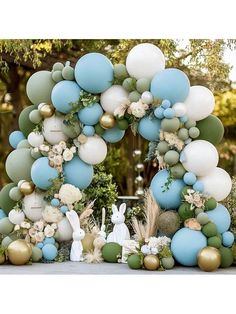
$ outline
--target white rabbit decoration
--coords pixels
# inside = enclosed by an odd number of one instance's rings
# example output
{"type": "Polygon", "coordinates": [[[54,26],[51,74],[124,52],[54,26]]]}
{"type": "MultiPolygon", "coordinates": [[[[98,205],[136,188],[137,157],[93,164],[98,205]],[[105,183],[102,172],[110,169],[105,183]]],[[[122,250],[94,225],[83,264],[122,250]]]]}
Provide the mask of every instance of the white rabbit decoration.
{"type": "Polygon", "coordinates": [[[66,215],[72,227],[73,231],[72,238],[73,236],[73,242],[71,247],[70,256],[70,260],[73,261],[83,261],[83,246],[81,241],[85,236],[85,232],[80,227],[80,222],[79,218],[77,214],[74,210],[71,210],[66,212],[66,215]]]}
{"type": "Polygon", "coordinates": [[[106,229],[105,222],[105,218],[106,212],[105,208],[102,208],[102,223],[100,229],[100,231],[98,233],[99,237],[104,238],[102,239],[106,240],[106,236],[105,227],[106,229]]]}
{"type": "Polygon", "coordinates": [[[121,245],[123,245],[124,240],[129,240],[130,238],[130,234],[128,228],[125,223],[125,218],[124,214],[126,210],[126,204],[124,203],[122,203],[119,208],[119,211],[116,205],[112,204],[112,210],[113,214],[112,215],[111,220],[114,225],[113,230],[108,236],[107,238],[107,242],[115,242],[121,245]]]}

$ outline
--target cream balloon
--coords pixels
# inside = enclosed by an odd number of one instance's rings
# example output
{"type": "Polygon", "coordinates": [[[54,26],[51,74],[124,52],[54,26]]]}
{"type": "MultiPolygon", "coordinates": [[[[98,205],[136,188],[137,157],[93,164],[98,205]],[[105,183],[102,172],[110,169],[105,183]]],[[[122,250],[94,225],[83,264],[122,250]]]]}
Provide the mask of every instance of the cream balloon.
{"type": "Polygon", "coordinates": [[[128,54],[126,61],[126,66],[127,70],[131,77],[138,79],[142,78],[146,78],[151,80],[154,76],[157,73],[165,68],[165,59],[164,55],[160,49],[156,46],[152,44],[148,43],[142,43],[132,48],[128,54]]]}
{"type": "Polygon", "coordinates": [[[186,170],[193,173],[197,176],[204,176],[208,174],[210,172],[217,166],[219,159],[218,153],[214,145],[211,144],[211,143],[204,140],[196,140],[186,145],[181,154],[180,160],[182,164],[186,170]]]}
{"type": "Polygon", "coordinates": [[[59,242],[69,241],[73,238],[72,237],[73,230],[69,221],[65,216],[61,221],[57,224],[58,226],[56,234],[56,240],[59,242]]]}
{"type": "Polygon", "coordinates": [[[23,211],[21,211],[13,209],[9,212],[8,217],[10,222],[16,225],[20,225],[24,220],[25,219],[25,215],[23,211]]]}
{"type": "Polygon", "coordinates": [[[118,85],[113,85],[104,92],[101,94],[100,103],[104,110],[109,113],[114,114],[115,109],[121,105],[123,103],[128,101],[128,94],[127,92],[122,86],[118,85]]]}
{"type": "Polygon", "coordinates": [[[29,144],[34,147],[38,147],[44,143],[44,138],[42,134],[38,132],[31,132],[28,136],[27,141],[28,139],[29,144]]]}
{"type": "Polygon", "coordinates": [[[190,87],[190,89],[189,94],[187,98],[184,103],[186,107],[186,114],[188,118],[197,121],[204,119],[210,115],[213,111],[214,109],[215,101],[213,93],[207,88],[203,86],[199,86],[198,85],[190,87]]]}
{"type": "Polygon", "coordinates": [[[33,221],[34,222],[40,220],[42,217],[42,211],[44,210],[46,203],[44,200],[44,195],[40,193],[36,192],[31,193],[33,194],[27,195],[25,196],[23,200],[23,210],[27,218],[33,221]]]}
{"type": "Polygon", "coordinates": [[[218,167],[214,169],[204,177],[200,177],[199,176],[198,181],[202,182],[204,186],[204,193],[216,199],[216,201],[221,201],[225,199],[229,194],[231,190],[232,186],[232,182],[230,177],[228,173],[224,170],[218,167]]]}
{"type": "Polygon", "coordinates": [[[48,118],[45,119],[43,123],[43,133],[44,137],[48,143],[53,145],[57,144],[61,141],[65,141],[69,138],[63,133],[62,129],[63,123],[63,116],[59,116],[53,115],[52,117],[48,118]]]}
{"type": "Polygon", "coordinates": [[[173,111],[174,110],[176,117],[183,117],[186,113],[187,109],[186,111],[186,107],[184,103],[182,103],[178,102],[180,103],[175,103],[172,107],[173,111]]]}
{"type": "Polygon", "coordinates": [[[101,137],[97,136],[91,136],[93,137],[88,137],[86,142],[85,143],[80,145],[78,153],[80,159],[89,164],[93,165],[101,163],[106,157],[107,153],[107,146],[105,142],[101,137]]]}

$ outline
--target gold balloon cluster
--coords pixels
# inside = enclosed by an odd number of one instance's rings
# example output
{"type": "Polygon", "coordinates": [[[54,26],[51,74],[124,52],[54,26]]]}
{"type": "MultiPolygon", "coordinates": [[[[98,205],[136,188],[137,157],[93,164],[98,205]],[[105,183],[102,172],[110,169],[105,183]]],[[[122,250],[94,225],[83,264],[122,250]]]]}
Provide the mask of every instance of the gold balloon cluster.
{"type": "Polygon", "coordinates": [[[9,244],[7,251],[8,258],[11,263],[15,265],[22,265],[26,264],[30,260],[32,253],[32,246],[25,241],[26,240],[18,239],[9,244]]]}
{"type": "Polygon", "coordinates": [[[114,116],[112,114],[105,112],[101,117],[99,121],[101,126],[105,129],[109,129],[114,127],[116,122],[114,116]]]}
{"type": "Polygon", "coordinates": [[[35,188],[35,184],[34,186],[33,182],[23,181],[25,182],[22,182],[19,188],[20,192],[24,195],[28,195],[33,193],[35,188]]]}
{"type": "Polygon", "coordinates": [[[144,267],[148,270],[157,270],[159,268],[160,264],[159,258],[155,255],[147,255],[146,257],[145,255],[144,262],[144,267]]]}
{"type": "Polygon", "coordinates": [[[5,253],[3,252],[1,253],[0,254],[0,265],[5,263],[6,258],[5,257],[5,253]]]}
{"type": "Polygon", "coordinates": [[[40,107],[39,111],[42,117],[46,118],[50,118],[49,117],[53,116],[54,112],[55,112],[55,108],[51,105],[45,103],[45,104],[40,107]]]}
{"type": "Polygon", "coordinates": [[[200,269],[207,272],[211,272],[217,270],[219,267],[221,263],[221,256],[219,250],[213,247],[208,246],[208,247],[203,248],[198,254],[197,261],[198,261],[198,265],[200,269]]]}

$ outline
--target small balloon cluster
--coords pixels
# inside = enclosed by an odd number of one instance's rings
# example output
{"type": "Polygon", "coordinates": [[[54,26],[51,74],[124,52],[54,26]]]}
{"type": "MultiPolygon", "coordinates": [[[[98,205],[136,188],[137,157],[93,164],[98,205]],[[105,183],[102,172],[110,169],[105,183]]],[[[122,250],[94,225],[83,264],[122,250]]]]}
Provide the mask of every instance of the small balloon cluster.
{"type": "Polygon", "coordinates": [[[102,162],[107,156],[107,143],[115,143],[122,140],[128,127],[150,142],[150,156],[158,161],[160,170],[152,179],[151,188],[154,198],[163,210],[177,210],[184,227],[174,234],[171,245],[171,249],[176,260],[183,265],[190,266],[197,265],[197,253],[207,246],[216,247],[223,260],[234,240],[229,230],[230,218],[227,208],[217,203],[227,197],[231,189],[231,179],[223,169],[217,167],[219,158],[215,146],[221,141],[224,131],[221,121],[211,114],[214,108],[214,97],[211,91],[203,86],[191,86],[187,74],[175,68],[165,68],[165,58],[160,49],[152,44],[144,43],[136,46],[129,52],[125,64],[113,65],[107,57],[99,53],[88,53],[81,57],[73,68],[68,61],[65,65],[60,62],[55,63],[51,71],[38,71],[29,78],[26,87],[26,93],[32,105],[24,109],[19,116],[19,130],[10,134],[9,141],[14,150],[8,156],[6,162],[6,172],[13,183],[7,185],[0,191],[0,204],[5,216],[0,221],[0,233],[8,238],[5,242],[13,241],[10,235],[18,231],[21,237],[41,251],[44,260],[53,260],[57,254],[57,242],[72,240],[72,229],[66,213],[77,208],[81,200],[83,192],[92,182],[94,172],[93,166],[102,162]],[[47,238],[53,238],[48,242],[47,238]]]}

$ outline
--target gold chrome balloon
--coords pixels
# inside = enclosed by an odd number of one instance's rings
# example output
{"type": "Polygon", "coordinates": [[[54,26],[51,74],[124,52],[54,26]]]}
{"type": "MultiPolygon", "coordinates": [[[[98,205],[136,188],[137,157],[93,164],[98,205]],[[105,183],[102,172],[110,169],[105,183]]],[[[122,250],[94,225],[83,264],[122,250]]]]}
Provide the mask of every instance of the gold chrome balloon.
{"type": "Polygon", "coordinates": [[[19,239],[18,240],[11,242],[7,249],[8,257],[8,258],[11,263],[15,265],[23,265],[27,263],[29,261],[32,254],[32,250],[25,240],[19,239]]]}
{"type": "Polygon", "coordinates": [[[3,264],[4,264],[5,260],[5,253],[0,253],[0,265],[3,264]]]}
{"type": "Polygon", "coordinates": [[[45,118],[49,118],[49,117],[53,116],[53,115],[55,111],[54,107],[51,105],[46,104],[42,106],[39,110],[41,115],[45,118]]]}
{"type": "Polygon", "coordinates": [[[28,195],[33,193],[34,192],[35,184],[34,186],[33,182],[24,181],[20,186],[19,191],[20,189],[20,192],[24,195],[28,195]]]}
{"type": "Polygon", "coordinates": [[[159,268],[160,262],[158,257],[154,255],[147,255],[146,257],[145,255],[144,262],[144,267],[148,270],[157,270],[159,268]]]}
{"type": "Polygon", "coordinates": [[[198,255],[197,259],[199,268],[204,271],[209,272],[214,271],[218,269],[221,263],[221,256],[219,250],[213,247],[208,246],[208,247],[203,248],[198,254],[198,255]]]}
{"type": "Polygon", "coordinates": [[[114,116],[112,114],[108,113],[104,113],[101,117],[99,121],[101,126],[103,127],[101,128],[108,129],[113,128],[115,125],[115,121],[116,123],[114,116]]]}

